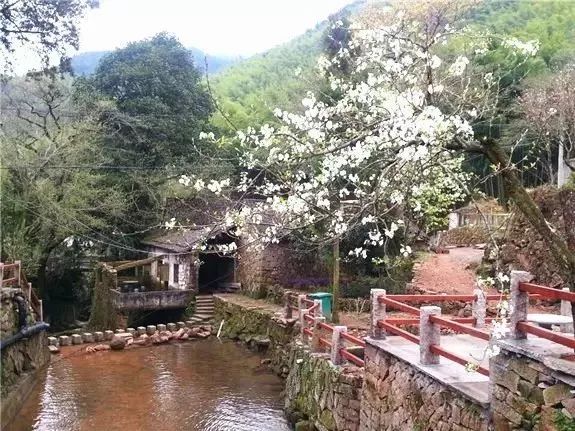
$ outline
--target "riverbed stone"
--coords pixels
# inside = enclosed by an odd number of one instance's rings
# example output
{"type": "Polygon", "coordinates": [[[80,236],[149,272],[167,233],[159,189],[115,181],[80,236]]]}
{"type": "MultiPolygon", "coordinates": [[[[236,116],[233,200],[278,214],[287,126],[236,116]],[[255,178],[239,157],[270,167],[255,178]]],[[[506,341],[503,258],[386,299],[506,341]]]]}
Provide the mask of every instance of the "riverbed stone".
{"type": "Polygon", "coordinates": [[[146,331],[148,335],[153,335],[156,331],[156,326],[154,325],[149,325],[146,327],[146,331]]]}
{"type": "Polygon", "coordinates": [[[186,327],[186,323],[182,321],[180,321],[176,323],[178,329],[183,328],[184,328],[186,327]]]}
{"type": "Polygon", "coordinates": [[[165,324],[158,324],[157,326],[157,330],[160,332],[166,331],[166,327],[167,328],[165,324]]]}
{"type": "Polygon", "coordinates": [[[107,342],[108,341],[112,340],[114,336],[114,332],[110,330],[106,330],[105,332],[104,330],[104,338],[107,342]]]}
{"type": "Polygon", "coordinates": [[[146,334],[146,327],[142,326],[138,326],[137,329],[137,334],[140,336],[146,334]]]}
{"type": "Polygon", "coordinates": [[[82,334],[82,338],[85,343],[90,343],[94,342],[94,337],[92,333],[89,333],[87,332],[82,334]]]}
{"type": "Polygon", "coordinates": [[[77,345],[82,344],[83,340],[82,341],[82,336],[79,334],[74,334],[70,337],[72,337],[72,343],[73,345],[77,345]]]}
{"type": "Polygon", "coordinates": [[[168,323],[167,326],[167,330],[171,331],[172,332],[176,331],[177,329],[177,325],[174,323],[168,323]]]}
{"type": "Polygon", "coordinates": [[[122,337],[114,336],[110,343],[110,348],[113,350],[122,350],[125,348],[126,344],[126,340],[122,337]]]}
{"type": "Polygon", "coordinates": [[[48,337],[48,341],[50,346],[58,346],[58,339],[55,337],[48,337]]]}
{"type": "Polygon", "coordinates": [[[71,339],[69,336],[63,335],[59,337],[59,345],[62,346],[67,346],[71,345],[71,339]]]}
{"type": "Polygon", "coordinates": [[[100,342],[104,340],[104,333],[100,331],[96,331],[95,333],[94,331],[94,338],[95,342],[100,342]]]}

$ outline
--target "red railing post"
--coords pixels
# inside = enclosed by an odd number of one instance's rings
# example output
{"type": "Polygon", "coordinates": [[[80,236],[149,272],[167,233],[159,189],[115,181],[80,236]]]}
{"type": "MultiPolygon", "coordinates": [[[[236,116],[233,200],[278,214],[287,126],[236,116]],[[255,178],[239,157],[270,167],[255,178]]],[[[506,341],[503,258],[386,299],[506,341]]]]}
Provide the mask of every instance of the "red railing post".
{"type": "Polygon", "coordinates": [[[291,300],[291,293],[289,292],[285,292],[284,297],[284,318],[287,319],[291,319],[293,315],[292,311],[291,300]]]}
{"type": "Polygon", "coordinates": [[[306,298],[306,294],[302,294],[298,295],[298,314],[300,325],[300,333],[303,340],[303,341],[307,343],[307,334],[305,333],[306,325],[306,319],[305,317],[308,311],[305,307],[304,302],[306,298]]]}
{"type": "Polygon", "coordinates": [[[524,271],[515,271],[511,271],[510,282],[510,295],[511,293],[510,307],[511,311],[510,316],[510,334],[513,339],[526,339],[528,334],[517,327],[518,323],[527,320],[528,307],[529,303],[529,294],[520,290],[520,284],[525,282],[526,283],[532,280],[533,276],[528,272],[524,271]]]}
{"type": "Polygon", "coordinates": [[[441,308],[437,306],[424,306],[420,308],[420,362],[424,365],[439,364],[440,356],[430,350],[430,345],[440,345],[440,326],[430,321],[430,315],[441,315],[441,308]]]}
{"type": "Polygon", "coordinates": [[[487,304],[486,296],[483,290],[477,287],[474,291],[475,298],[472,303],[472,315],[475,320],[473,326],[477,328],[481,328],[485,327],[486,310],[487,304]]]}
{"type": "Polygon", "coordinates": [[[344,360],[340,352],[341,349],[345,347],[342,339],[340,334],[347,332],[347,326],[333,326],[332,339],[331,352],[330,357],[331,361],[334,365],[338,365],[342,364],[344,360]]]}
{"type": "Polygon", "coordinates": [[[386,289],[371,289],[370,293],[371,307],[371,318],[370,323],[369,336],[374,339],[381,339],[385,338],[385,331],[378,326],[378,321],[386,319],[386,307],[385,303],[379,301],[379,298],[386,295],[386,289]]]}
{"type": "Polygon", "coordinates": [[[311,346],[312,352],[318,352],[322,351],[320,342],[321,334],[321,323],[325,323],[325,317],[320,315],[315,317],[314,316],[313,333],[311,341],[311,346]]]}
{"type": "MultiPolygon", "coordinates": [[[[572,305],[570,301],[565,300],[561,300],[561,315],[566,316],[572,318],[572,305]]],[[[571,324],[567,324],[561,325],[561,332],[573,332],[574,330],[574,326],[572,322],[571,324]]],[[[562,292],[563,291],[569,292],[571,290],[568,288],[562,288],[562,292]]]]}

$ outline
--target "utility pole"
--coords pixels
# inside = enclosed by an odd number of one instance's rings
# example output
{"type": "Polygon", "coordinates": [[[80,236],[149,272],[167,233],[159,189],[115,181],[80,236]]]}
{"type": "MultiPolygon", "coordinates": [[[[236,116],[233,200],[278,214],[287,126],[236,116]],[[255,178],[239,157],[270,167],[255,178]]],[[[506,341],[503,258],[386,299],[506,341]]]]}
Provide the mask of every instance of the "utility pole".
{"type": "Polygon", "coordinates": [[[340,238],[339,236],[334,239],[333,244],[333,268],[332,291],[332,321],[335,323],[339,323],[338,305],[340,293],[340,238]]]}

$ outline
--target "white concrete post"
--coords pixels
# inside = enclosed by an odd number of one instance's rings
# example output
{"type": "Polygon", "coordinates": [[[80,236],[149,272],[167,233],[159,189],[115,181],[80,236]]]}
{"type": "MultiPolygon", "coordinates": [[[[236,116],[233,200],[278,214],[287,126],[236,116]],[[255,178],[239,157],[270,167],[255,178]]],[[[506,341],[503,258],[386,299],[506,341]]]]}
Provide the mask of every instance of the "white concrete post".
{"type": "Polygon", "coordinates": [[[32,283],[30,282],[28,282],[28,300],[29,304],[31,303],[32,289],[32,283]]]}
{"type": "Polygon", "coordinates": [[[325,322],[326,318],[323,316],[314,316],[313,333],[311,343],[312,352],[320,352],[322,349],[320,342],[321,334],[321,329],[320,324],[325,322]]]}
{"type": "Polygon", "coordinates": [[[517,329],[517,322],[526,321],[527,317],[529,301],[528,293],[519,290],[519,284],[523,282],[529,282],[534,278],[529,272],[523,271],[511,271],[510,284],[511,295],[510,306],[511,311],[509,320],[510,322],[510,336],[514,339],[524,339],[528,336],[526,333],[517,329]]]}
{"type": "Polygon", "coordinates": [[[439,364],[440,356],[431,352],[430,347],[432,345],[440,345],[440,326],[431,322],[429,317],[432,315],[441,315],[441,308],[437,306],[424,306],[420,308],[420,360],[421,364],[426,365],[439,364]]]}
{"type": "Polygon", "coordinates": [[[285,292],[284,297],[284,315],[285,319],[291,319],[293,315],[293,312],[290,301],[291,293],[289,292],[285,292]]]}
{"type": "Polygon", "coordinates": [[[314,314],[314,317],[318,317],[323,316],[322,301],[317,299],[314,299],[314,305],[316,306],[314,314]]]}
{"type": "Polygon", "coordinates": [[[486,312],[487,304],[485,292],[479,288],[475,288],[474,291],[475,298],[472,304],[472,316],[475,320],[474,323],[474,327],[479,328],[484,328],[485,326],[486,312]]]}
{"type": "Polygon", "coordinates": [[[333,329],[331,344],[332,343],[330,355],[331,362],[335,365],[339,365],[343,363],[344,359],[341,354],[340,350],[345,347],[342,339],[340,334],[347,332],[347,326],[335,326],[333,329]]]}
{"type": "Polygon", "coordinates": [[[39,319],[40,322],[43,322],[43,300],[41,299],[39,299],[39,309],[40,314],[39,319]]]}
{"type": "Polygon", "coordinates": [[[16,267],[15,271],[15,275],[17,279],[17,287],[21,288],[21,262],[22,261],[19,260],[15,261],[16,267]]]}
{"type": "MultiPolygon", "coordinates": [[[[561,314],[562,316],[566,316],[570,318],[572,318],[572,307],[571,302],[570,302],[566,300],[562,300],[561,303],[561,314]]],[[[572,332],[574,331],[574,327],[573,323],[569,324],[565,324],[561,325],[561,332],[572,332]]],[[[571,290],[568,288],[564,288],[561,290],[568,292],[571,290]]]]}
{"type": "Polygon", "coordinates": [[[371,289],[370,293],[371,311],[370,317],[371,317],[370,323],[369,334],[370,337],[376,339],[385,339],[385,331],[378,327],[378,321],[386,319],[386,305],[379,302],[379,298],[386,295],[386,289],[371,289]]]}

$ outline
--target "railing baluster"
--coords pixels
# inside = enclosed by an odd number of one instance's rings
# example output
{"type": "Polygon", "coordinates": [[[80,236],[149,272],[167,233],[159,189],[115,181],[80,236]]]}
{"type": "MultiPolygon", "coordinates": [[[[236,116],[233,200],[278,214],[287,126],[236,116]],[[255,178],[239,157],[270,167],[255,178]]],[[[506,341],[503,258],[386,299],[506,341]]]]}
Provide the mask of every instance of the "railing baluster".
{"type": "Polygon", "coordinates": [[[520,290],[520,283],[532,281],[533,277],[529,272],[523,271],[511,271],[510,282],[510,290],[511,296],[510,307],[511,311],[510,318],[510,326],[511,338],[516,339],[526,339],[528,335],[517,326],[518,323],[527,320],[527,316],[529,303],[529,294],[520,290]]]}
{"type": "Polygon", "coordinates": [[[420,308],[420,360],[421,364],[426,365],[439,364],[440,356],[430,350],[430,345],[440,345],[440,326],[434,323],[430,320],[430,316],[434,315],[441,316],[441,308],[436,306],[425,306],[420,308]]]}
{"type": "Polygon", "coordinates": [[[291,303],[291,296],[292,296],[290,292],[286,292],[284,295],[284,315],[285,319],[291,319],[293,315],[293,311],[291,303]]]}
{"type": "Polygon", "coordinates": [[[312,352],[320,352],[322,349],[320,341],[321,335],[321,323],[324,323],[326,319],[323,315],[314,317],[313,332],[311,343],[312,352]]]}
{"type": "MultiPolygon", "coordinates": [[[[572,316],[572,305],[570,301],[565,300],[561,300],[561,315],[566,316],[571,318],[572,316]]],[[[569,324],[565,324],[561,325],[561,332],[572,332],[574,331],[574,327],[573,323],[569,324]]],[[[570,292],[570,289],[566,287],[567,288],[562,288],[562,291],[570,292]]]]}
{"type": "Polygon", "coordinates": [[[386,289],[371,289],[370,293],[371,307],[371,316],[369,332],[369,337],[376,339],[385,339],[385,331],[377,324],[381,320],[386,320],[386,304],[378,299],[386,295],[386,289]]]}
{"type": "Polygon", "coordinates": [[[341,365],[344,360],[339,350],[345,347],[343,341],[341,337],[341,333],[347,332],[347,326],[334,326],[332,334],[332,342],[330,356],[331,362],[335,365],[341,365]]]}
{"type": "Polygon", "coordinates": [[[474,290],[475,299],[472,303],[472,315],[475,320],[473,325],[477,328],[485,328],[486,309],[487,305],[486,296],[482,289],[478,288],[474,290]]]}

